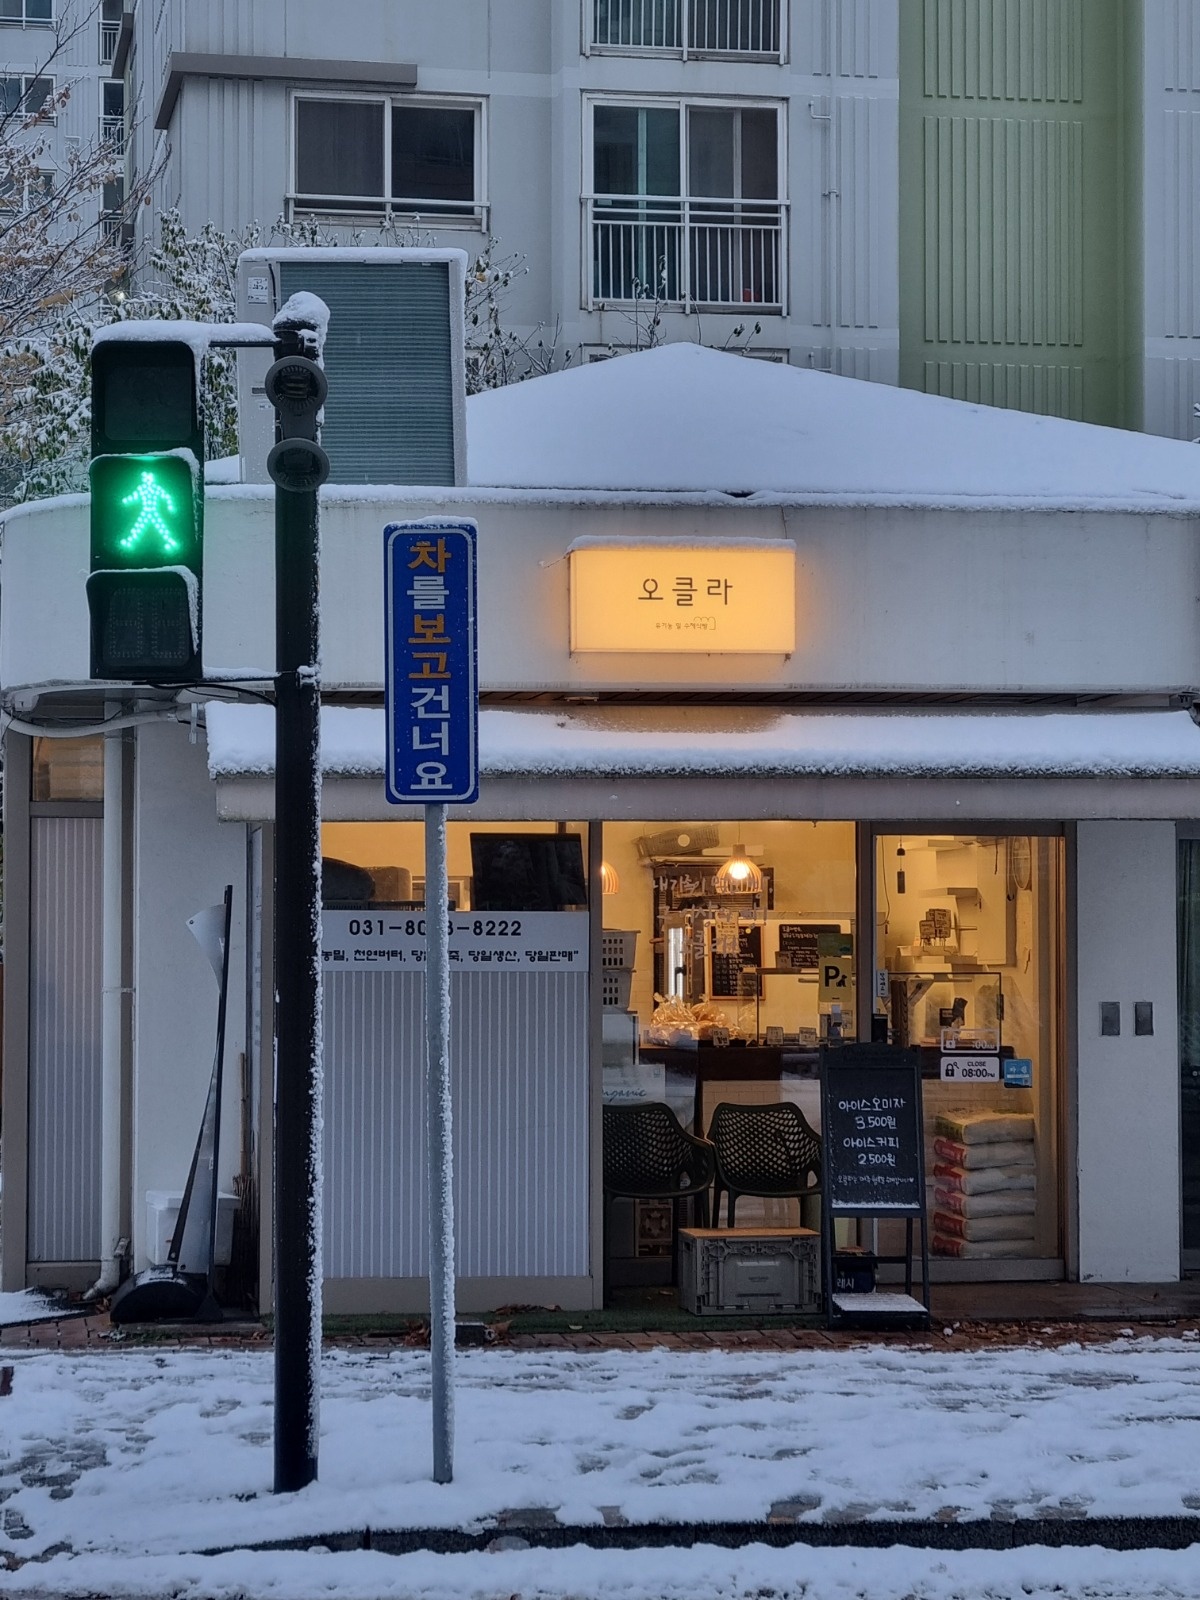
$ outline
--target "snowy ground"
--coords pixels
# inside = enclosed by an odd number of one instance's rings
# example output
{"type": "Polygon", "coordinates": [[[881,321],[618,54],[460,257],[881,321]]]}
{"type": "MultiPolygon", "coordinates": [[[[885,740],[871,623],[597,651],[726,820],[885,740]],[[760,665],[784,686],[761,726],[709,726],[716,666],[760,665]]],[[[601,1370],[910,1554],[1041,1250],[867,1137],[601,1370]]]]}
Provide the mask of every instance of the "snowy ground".
{"type": "Polygon", "coordinates": [[[0,1327],[28,1324],[57,1318],[63,1316],[63,1303],[61,1297],[51,1297],[34,1290],[26,1290],[15,1292],[0,1292],[0,1327]]]}
{"type": "Polygon", "coordinates": [[[779,1596],[940,1600],[1027,1595],[1168,1596],[1200,1594],[1200,1548],[1178,1553],[1123,1553],[1084,1549],[954,1553],[749,1548],[736,1551],[500,1550],[461,1555],[246,1553],[238,1545],[349,1530],[480,1528],[516,1509],[551,1514],[562,1524],[761,1522],[770,1515],[807,1520],[1185,1515],[1200,1507],[1200,1343],[1187,1339],[961,1353],[894,1347],[806,1353],[468,1353],[458,1363],[456,1482],[431,1484],[428,1355],[414,1351],[328,1352],[323,1367],[321,1481],[296,1497],[271,1495],[272,1360],[269,1353],[114,1350],[98,1356],[11,1351],[13,1394],[0,1399],[0,1564],[23,1564],[0,1580],[5,1593],[316,1597],[487,1596],[748,1597],[769,1588],[779,1596]]]}

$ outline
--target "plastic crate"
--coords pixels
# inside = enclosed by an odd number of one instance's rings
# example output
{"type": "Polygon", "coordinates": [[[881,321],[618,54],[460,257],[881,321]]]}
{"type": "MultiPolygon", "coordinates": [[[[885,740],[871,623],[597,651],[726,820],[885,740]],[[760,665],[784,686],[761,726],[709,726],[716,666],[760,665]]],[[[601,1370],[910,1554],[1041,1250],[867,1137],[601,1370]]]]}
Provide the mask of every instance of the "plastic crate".
{"type": "Polygon", "coordinates": [[[638,936],[638,930],[612,930],[604,929],[601,935],[601,968],[606,969],[631,969],[635,966],[636,947],[638,936]]]}
{"type": "Polygon", "coordinates": [[[804,1229],[681,1229],[680,1234],[680,1301],[684,1309],[696,1315],[816,1313],[821,1309],[820,1240],[817,1232],[804,1229]]]}
{"type": "Polygon", "coordinates": [[[629,1010],[632,976],[632,971],[621,969],[601,971],[601,987],[602,1007],[629,1010]]]}

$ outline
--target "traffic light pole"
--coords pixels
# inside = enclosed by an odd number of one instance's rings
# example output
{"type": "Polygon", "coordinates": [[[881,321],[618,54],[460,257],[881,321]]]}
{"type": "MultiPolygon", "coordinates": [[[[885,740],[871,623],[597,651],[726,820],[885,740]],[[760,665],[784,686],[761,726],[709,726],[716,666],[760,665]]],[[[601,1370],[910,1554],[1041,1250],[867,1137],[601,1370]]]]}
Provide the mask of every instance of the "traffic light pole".
{"type": "MultiPolygon", "coordinates": [[[[287,459],[271,467],[276,483],[275,1031],[276,1053],[274,1184],[275,1271],[274,1491],[300,1490],[317,1478],[318,1460],[322,1266],[321,1237],[321,1049],[319,625],[317,473],[289,479],[287,459]]],[[[303,379],[314,364],[305,359],[315,347],[302,328],[281,329],[277,320],[276,370],[289,361],[278,406],[285,442],[289,432],[285,410],[288,380],[303,379]]],[[[313,404],[311,433],[315,439],[317,406],[313,404]]]]}

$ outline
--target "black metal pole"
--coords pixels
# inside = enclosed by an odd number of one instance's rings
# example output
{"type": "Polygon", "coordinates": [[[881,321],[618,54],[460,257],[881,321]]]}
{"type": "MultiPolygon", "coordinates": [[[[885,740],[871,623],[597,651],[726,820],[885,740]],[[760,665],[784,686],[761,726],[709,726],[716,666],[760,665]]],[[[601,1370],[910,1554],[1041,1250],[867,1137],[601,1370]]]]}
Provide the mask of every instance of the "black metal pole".
{"type": "MultiPolygon", "coordinates": [[[[276,1493],[299,1490],[317,1478],[321,1307],[321,1177],[319,1148],[321,1083],[320,852],[318,513],[316,488],[299,492],[276,486],[276,558],[275,1007],[276,1049],[274,1195],[275,1263],[275,1351],[274,1486],[276,1493]]],[[[280,337],[278,356],[305,353],[300,341],[280,337]]]]}

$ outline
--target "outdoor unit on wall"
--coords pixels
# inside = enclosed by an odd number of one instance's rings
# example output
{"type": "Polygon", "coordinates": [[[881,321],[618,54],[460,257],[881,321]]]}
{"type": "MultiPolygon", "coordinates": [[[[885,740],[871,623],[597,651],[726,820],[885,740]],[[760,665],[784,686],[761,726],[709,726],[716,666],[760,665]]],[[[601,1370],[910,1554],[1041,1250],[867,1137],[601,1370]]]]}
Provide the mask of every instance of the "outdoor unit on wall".
{"type": "MultiPolygon", "coordinates": [[[[464,323],[465,253],[455,250],[380,248],[261,249],[243,254],[238,267],[238,318],[269,324],[290,295],[302,290],[319,296],[331,310],[323,360],[330,391],[324,409],[322,444],[330,459],[332,484],[460,485],[466,478],[464,323]]],[[[267,482],[266,457],[274,441],[275,415],[262,386],[270,355],[246,350],[239,357],[239,441],[243,482],[267,482]]]]}

